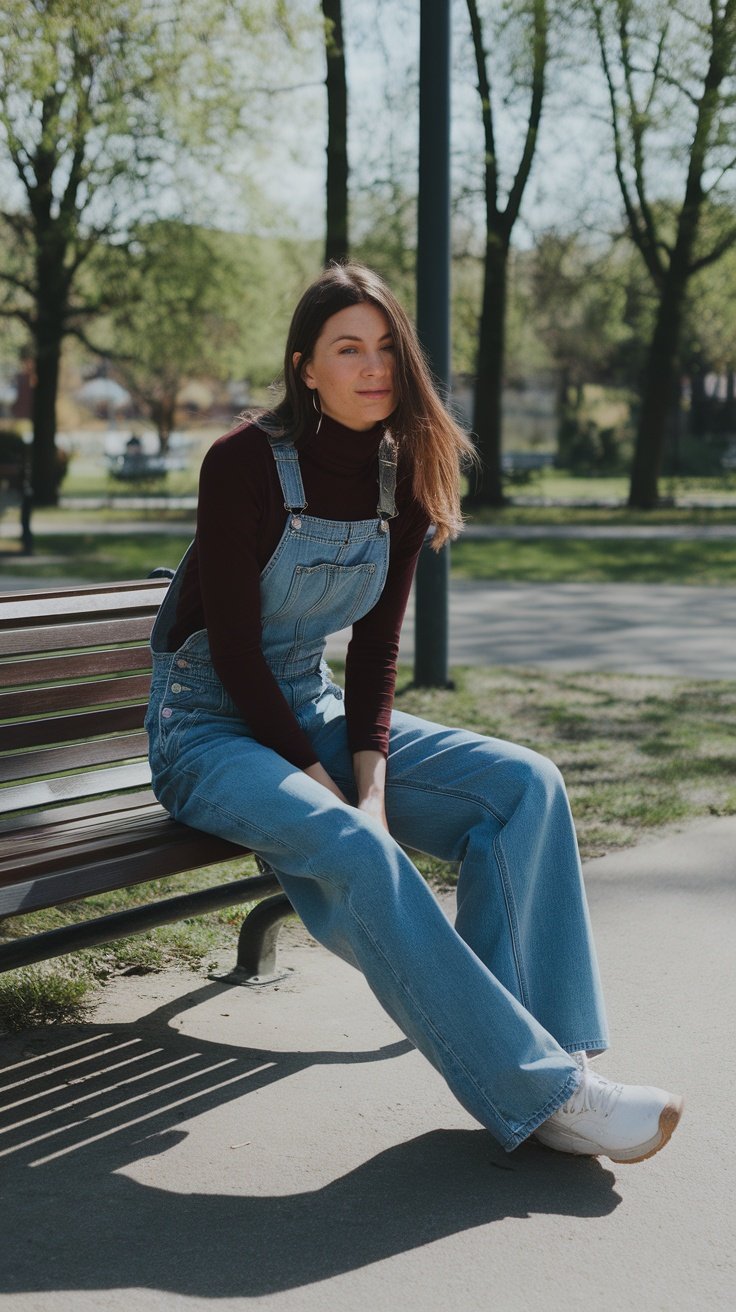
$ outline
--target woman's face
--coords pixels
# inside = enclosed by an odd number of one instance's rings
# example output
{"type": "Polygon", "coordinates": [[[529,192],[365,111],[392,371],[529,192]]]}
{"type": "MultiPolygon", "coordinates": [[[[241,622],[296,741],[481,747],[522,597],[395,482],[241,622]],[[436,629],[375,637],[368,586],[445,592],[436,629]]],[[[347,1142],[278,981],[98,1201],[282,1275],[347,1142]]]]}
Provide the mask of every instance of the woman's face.
{"type": "MultiPolygon", "coordinates": [[[[317,340],[312,357],[304,367],[302,375],[307,386],[316,391],[322,412],[348,427],[358,431],[366,431],[389,416],[396,407],[398,400],[395,389],[394,348],[388,320],[383,312],[371,303],[360,303],[337,312],[326,321],[317,340]]],[[[292,359],[296,368],[300,358],[296,353],[292,359]]]]}

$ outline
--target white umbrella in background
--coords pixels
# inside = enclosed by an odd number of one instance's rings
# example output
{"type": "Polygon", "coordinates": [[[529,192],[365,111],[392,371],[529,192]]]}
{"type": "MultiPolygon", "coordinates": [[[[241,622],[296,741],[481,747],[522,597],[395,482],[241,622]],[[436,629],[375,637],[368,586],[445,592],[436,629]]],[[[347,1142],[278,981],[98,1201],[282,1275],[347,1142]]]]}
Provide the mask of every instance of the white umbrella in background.
{"type": "Polygon", "coordinates": [[[121,409],[127,406],[131,401],[130,393],[115,380],[106,378],[95,378],[86,383],[76,391],[75,395],[78,400],[91,407],[106,406],[109,411],[121,409]]]}

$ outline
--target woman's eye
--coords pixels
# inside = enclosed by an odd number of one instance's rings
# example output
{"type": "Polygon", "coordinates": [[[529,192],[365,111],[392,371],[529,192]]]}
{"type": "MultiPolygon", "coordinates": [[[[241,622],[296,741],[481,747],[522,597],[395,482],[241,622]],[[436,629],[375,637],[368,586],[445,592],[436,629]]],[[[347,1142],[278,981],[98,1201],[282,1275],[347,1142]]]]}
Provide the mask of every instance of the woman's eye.
{"type": "Polygon", "coordinates": [[[341,348],[340,355],[354,354],[356,349],[352,347],[341,348]]]}

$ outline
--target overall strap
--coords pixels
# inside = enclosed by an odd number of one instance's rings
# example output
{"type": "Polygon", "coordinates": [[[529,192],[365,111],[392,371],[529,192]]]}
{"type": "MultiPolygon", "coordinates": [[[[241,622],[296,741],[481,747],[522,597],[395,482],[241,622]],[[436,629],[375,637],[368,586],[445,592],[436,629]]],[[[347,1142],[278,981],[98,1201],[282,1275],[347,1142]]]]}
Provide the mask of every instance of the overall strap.
{"type": "Polygon", "coordinates": [[[285,442],[272,443],[272,449],[276,462],[278,475],[284,499],[284,506],[287,511],[296,513],[306,510],[307,506],[296,448],[291,443],[285,442]]]}
{"type": "Polygon", "coordinates": [[[388,430],[380,442],[378,455],[379,477],[379,498],[377,512],[382,521],[394,518],[398,513],[395,502],[395,495],[397,476],[398,446],[388,430]]]}

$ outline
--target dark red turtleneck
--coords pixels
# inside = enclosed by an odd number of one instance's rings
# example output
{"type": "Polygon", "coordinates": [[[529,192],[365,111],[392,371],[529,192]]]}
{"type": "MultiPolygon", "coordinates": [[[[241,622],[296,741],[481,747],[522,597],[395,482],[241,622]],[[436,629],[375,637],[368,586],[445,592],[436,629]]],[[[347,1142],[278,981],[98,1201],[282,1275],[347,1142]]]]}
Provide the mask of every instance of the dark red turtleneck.
{"type": "MultiPolygon", "coordinates": [[[[315,751],[283,695],[263,655],[260,643],[260,574],[278,545],[287,519],[275,462],[266,433],[253,424],[244,424],[217,440],[207,453],[201,469],[195,545],[182,586],[171,641],[176,648],[192,633],[206,627],[214,668],[256,738],[299,768],[316,763],[315,751]]],[[[430,520],[412,493],[411,476],[400,460],[396,496],[398,517],[390,521],[390,564],[384,591],[373,609],[354,625],[346,659],[345,702],[350,751],[371,749],[387,754],[400,631],[418,555],[430,520]]],[[[309,514],[322,518],[349,520],[375,517],[378,493],[377,453],[384,428],[380,424],[367,432],[355,432],[324,415],[319,433],[305,438],[299,448],[300,467],[309,514]]]]}

